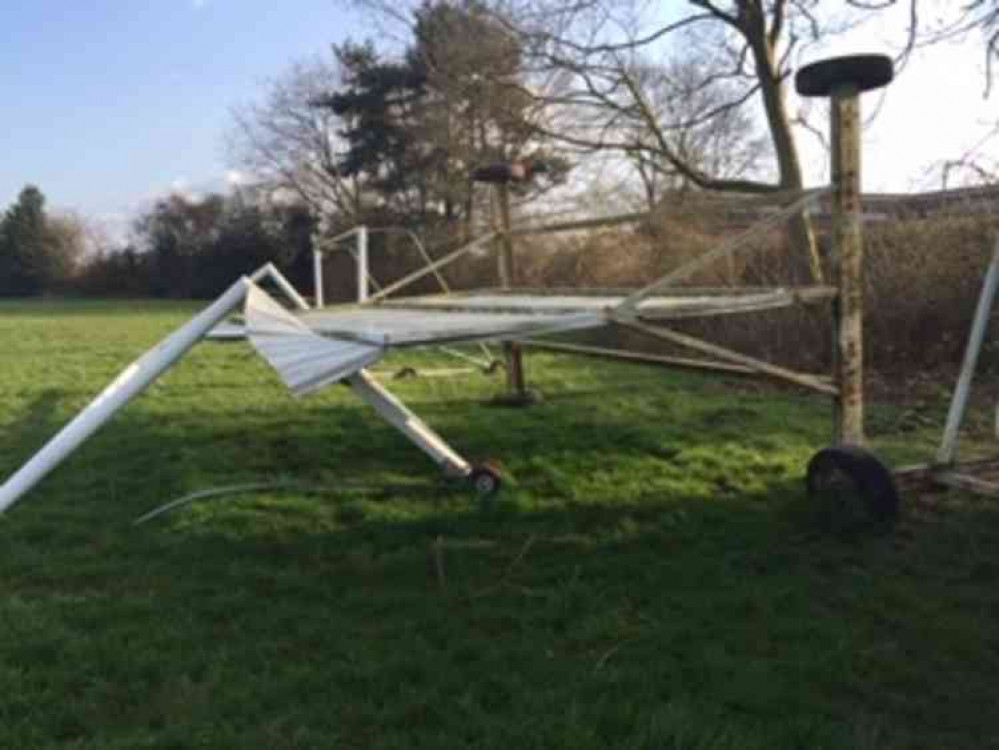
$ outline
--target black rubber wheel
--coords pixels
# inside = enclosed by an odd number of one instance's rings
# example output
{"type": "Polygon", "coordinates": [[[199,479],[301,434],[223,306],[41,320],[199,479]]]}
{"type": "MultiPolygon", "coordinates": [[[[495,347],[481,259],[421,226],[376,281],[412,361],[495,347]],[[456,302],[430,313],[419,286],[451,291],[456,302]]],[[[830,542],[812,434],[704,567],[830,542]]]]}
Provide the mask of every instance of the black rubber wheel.
{"type": "Polygon", "coordinates": [[[484,464],[474,468],[468,478],[477,496],[481,498],[486,498],[491,497],[498,493],[502,485],[502,479],[500,473],[495,469],[488,465],[484,464]]]}
{"type": "Polygon", "coordinates": [[[809,497],[821,520],[835,530],[848,531],[873,524],[882,528],[889,527],[898,517],[900,500],[891,472],[873,453],[861,447],[848,445],[825,448],[814,455],[807,467],[806,484],[809,497]]]}

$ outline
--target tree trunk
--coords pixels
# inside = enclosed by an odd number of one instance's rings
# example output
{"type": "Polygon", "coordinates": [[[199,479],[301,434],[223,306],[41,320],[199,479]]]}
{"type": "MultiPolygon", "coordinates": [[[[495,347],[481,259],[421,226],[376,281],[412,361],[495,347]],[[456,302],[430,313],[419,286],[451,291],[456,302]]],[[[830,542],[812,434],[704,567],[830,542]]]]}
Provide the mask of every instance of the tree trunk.
{"type": "MultiPolygon", "coordinates": [[[[752,19],[748,19],[745,34],[751,49],[758,74],[767,122],[777,157],[780,187],[787,190],[802,190],[804,183],[798,151],[792,134],[787,109],[784,83],[777,69],[773,47],[768,38],[765,24],[761,16],[758,24],[752,19]]],[[[802,258],[807,259],[812,281],[816,283],[822,283],[824,276],[822,263],[811,222],[805,212],[792,218],[788,228],[791,246],[802,258]]]]}

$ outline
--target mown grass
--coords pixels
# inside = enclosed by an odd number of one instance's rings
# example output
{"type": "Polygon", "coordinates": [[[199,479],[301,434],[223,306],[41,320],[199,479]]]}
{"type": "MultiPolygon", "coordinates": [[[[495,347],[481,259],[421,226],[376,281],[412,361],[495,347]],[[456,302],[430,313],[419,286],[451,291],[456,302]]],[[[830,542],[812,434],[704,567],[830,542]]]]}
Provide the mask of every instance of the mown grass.
{"type": "MultiPolygon", "coordinates": [[[[204,345],[126,410],[0,522],[0,748],[659,748],[710,749],[999,747],[999,718],[994,710],[999,670],[999,517],[993,504],[956,494],[909,500],[904,518],[892,534],[833,537],[813,527],[802,489],[802,466],[829,435],[828,404],[793,394],[637,367],[531,355],[529,374],[547,400],[527,410],[488,405],[501,386],[497,378],[397,381],[395,390],[471,458],[497,457],[514,480],[498,501],[480,507],[464,489],[442,482],[423,456],[340,388],[296,402],[246,346],[204,345]],[[211,486],[280,479],[299,481],[322,493],[293,489],[207,500],[136,527],[131,520],[174,497],[211,486]]],[[[0,477],[9,474],[130,360],[187,317],[193,306],[173,303],[46,303],[0,303],[0,477]]],[[[927,425],[879,436],[878,445],[894,461],[926,455],[938,433],[927,425]]],[[[875,407],[874,425],[895,425],[893,406],[875,407]]]]}

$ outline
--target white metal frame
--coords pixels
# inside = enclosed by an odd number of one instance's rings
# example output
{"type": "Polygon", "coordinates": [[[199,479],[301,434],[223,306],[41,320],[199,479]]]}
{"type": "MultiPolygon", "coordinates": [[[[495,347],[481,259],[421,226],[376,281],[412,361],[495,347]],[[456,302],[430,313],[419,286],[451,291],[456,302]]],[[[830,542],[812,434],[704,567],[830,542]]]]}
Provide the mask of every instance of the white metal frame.
{"type": "MultiPolygon", "coordinates": [[[[828,378],[808,373],[800,373],[657,326],[650,326],[645,321],[655,316],[645,314],[639,307],[644,302],[688,279],[699,271],[725,257],[752,251],[756,240],[790,217],[807,212],[823,198],[835,193],[835,184],[809,190],[789,192],[775,196],[786,203],[744,231],[653,281],[602,312],[608,322],[726,361],[747,367],[755,374],[808,389],[839,400],[843,397],[839,384],[828,382],[828,378]]],[[[371,295],[366,304],[382,303],[390,296],[432,273],[503,236],[504,232],[492,232],[478,238],[371,295]]],[[[721,312],[746,312],[759,309],[805,303],[838,297],[838,288],[819,285],[794,289],[769,289],[770,292],[786,292],[782,304],[770,303],[764,306],[749,305],[740,310],[741,303],[731,298],[710,306],[721,312]]],[[[556,226],[542,227],[534,231],[545,233],[595,225],[593,220],[556,226]]],[[[601,224],[635,220],[639,213],[599,220],[601,224]]],[[[511,229],[506,233],[512,235],[515,230],[511,229]]],[[[503,289],[509,293],[517,290],[503,289]]]]}
{"type": "Polygon", "coordinates": [[[977,470],[993,470],[999,466],[999,456],[962,463],[957,460],[959,436],[967,412],[973,382],[989,322],[999,291],[999,237],[997,237],[990,262],[986,272],[969,335],[961,368],[952,396],[944,429],[935,459],[932,463],[903,467],[895,471],[896,476],[902,479],[929,479],[937,484],[989,495],[999,495],[999,482],[986,480],[973,474],[977,470]]]}
{"type": "Polygon", "coordinates": [[[180,359],[216,325],[232,312],[243,300],[251,282],[246,276],[235,283],[210,306],[151,350],[130,365],[81,412],[5,483],[0,488],[0,513],[4,512],[130,401],[142,392],[180,359]]]}
{"type": "Polygon", "coordinates": [[[323,277],[323,261],[325,253],[335,249],[340,244],[351,238],[356,236],[356,248],[349,251],[356,263],[357,303],[367,302],[369,295],[369,281],[371,277],[369,268],[368,241],[369,231],[367,226],[359,225],[330,239],[317,242],[313,254],[313,266],[315,301],[315,307],[320,308],[325,307],[325,295],[323,277]]]}
{"type": "Polygon", "coordinates": [[[472,466],[457,453],[435,432],[366,371],[362,369],[346,380],[359,397],[378,412],[380,416],[409,439],[443,469],[446,475],[456,477],[466,477],[472,472],[472,466]]]}
{"type": "Polygon", "coordinates": [[[251,281],[255,283],[265,279],[271,279],[287,298],[300,310],[307,310],[311,309],[307,301],[299,293],[283,274],[271,263],[269,262],[257,270],[247,278],[251,281]]]}
{"type": "Polygon", "coordinates": [[[939,465],[949,465],[955,461],[957,448],[958,434],[966,413],[973,378],[984,341],[989,320],[999,288],[999,238],[997,238],[978,302],[961,370],[952,399],[945,428],[936,460],[939,465]]]}
{"type": "MultiPolygon", "coordinates": [[[[117,412],[171,367],[251,294],[256,282],[269,277],[300,311],[311,309],[305,300],[272,264],[267,264],[250,276],[241,278],[205,310],[127,368],[93,401],[0,488],[0,514],[11,506],[117,412]]],[[[421,449],[450,475],[466,478],[474,473],[470,464],[385,388],[376,382],[363,367],[344,377],[355,393],[391,425],[421,449]]],[[[747,249],[751,239],[780,220],[801,211],[829,190],[807,191],[763,223],[655,281],[602,313],[605,320],[662,336],[678,336],[640,323],[638,305],[670,285],[688,277],[698,269],[722,256],[747,249]]],[[[358,237],[358,281],[360,305],[373,304],[495,239],[499,235],[492,233],[477,239],[435,261],[429,260],[426,266],[372,295],[368,295],[367,229],[358,227],[330,241],[336,242],[356,233],[358,237]]],[[[793,372],[713,346],[710,353],[758,372],[829,394],[837,392],[834,387],[813,377],[793,372]]],[[[316,280],[317,303],[322,301],[321,262],[316,280]]],[[[703,343],[693,339],[679,342],[695,348],[704,347],[703,343]]],[[[999,270],[995,270],[990,276],[994,296],[999,270]]],[[[275,302],[274,314],[280,317],[286,314],[275,302]]],[[[298,325],[303,325],[295,317],[287,316],[298,325]]]]}
{"type": "MultiPolygon", "coordinates": [[[[439,269],[473,251],[492,239],[493,235],[475,240],[441,259],[434,261],[417,235],[411,230],[400,227],[384,227],[372,229],[364,225],[359,225],[328,240],[315,240],[316,248],[313,252],[313,270],[316,308],[325,307],[325,294],[323,276],[323,261],[326,254],[343,248],[343,243],[356,235],[357,241],[356,250],[348,250],[355,261],[356,268],[357,304],[363,305],[381,302],[389,295],[415,281],[433,274],[444,293],[451,293],[451,288],[439,269]],[[403,233],[411,240],[425,263],[424,267],[383,289],[375,279],[370,270],[369,238],[372,232],[383,233],[403,233]]],[[[496,361],[487,344],[479,342],[479,346],[484,358],[478,358],[445,346],[439,347],[445,354],[472,364],[480,371],[491,371],[496,361]]]]}
{"type": "MultiPolygon", "coordinates": [[[[0,487],[0,515],[11,507],[117,413],[167,371],[241,304],[260,279],[271,278],[299,309],[309,309],[308,304],[280,272],[271,264],[267,264],[250,276],[239,279],[208,307],[126,368],[82,411],[0,487]]],[[[362,368],[347,378],[347,382],[360,398],[375,409],[380,416],[434,460],[449,476],[466,477],[472,473],[472,466],[425,423],[362,368]]]]}

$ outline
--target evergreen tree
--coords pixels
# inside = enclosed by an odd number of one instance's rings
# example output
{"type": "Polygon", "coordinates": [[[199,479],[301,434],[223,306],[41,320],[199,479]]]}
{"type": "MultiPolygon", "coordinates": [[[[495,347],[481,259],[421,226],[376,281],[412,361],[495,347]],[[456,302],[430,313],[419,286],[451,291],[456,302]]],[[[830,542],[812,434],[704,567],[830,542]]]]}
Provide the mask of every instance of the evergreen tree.
{"type": "Polygon", "coordinates": [[[48,235],[46,230],[45,199],[41,191],[33,185],[28,185],[21,192],[16,203],[8,210],[0,226],[0,294],[8,296],[28,296],[43,293],[52,280],[54,270],[48,246],[48,235]]]}
{"type": "Polygon", "coordinates": [[[473,210],[470,174],[476,166],[525,158],[548,162],[547,181],[563,180],[569,164],[544,154],[533,123],[533,100],[522,85],[524,56],[519,40],[476,0],[455,3],[427,0],[414,13],[414,38],[399,59],[388,59],[369,44],[346,44],[335,48],[344,84],[314,104],[331,110],[345,123],[341,134],[347,146],[337,167],[343,175],[362,178],[364,184],[378,193],[383,205],[391,211],[424,221],[435,216],[470,221],[473,210]]]}
{"type": "Polygon", "coordinates": [[[0,217],[0,296],[9,296],[12,284],[11,280],[13,271],[13,251],[10,243],[8,239],[7,226],[7,216],[4,215],[0,217]]]}
{"type": "Polygon", "coordinates": [[[414,132],[419,104],[425,96],[426,76],[421,67],[410,60],[396,62],[383,60],[371,44],[359,45],[348,43],[335,50],[344,73],[346,87],[317,102],[319,106],[329,107],[346,125],[342,132],[348,147],[338,167],[344,175],[362,178],[369,187],[378,192],[387,205],[403,212],[423,213],[428,192],[425,183],[427,152],[418,146],[414,132]]]}

